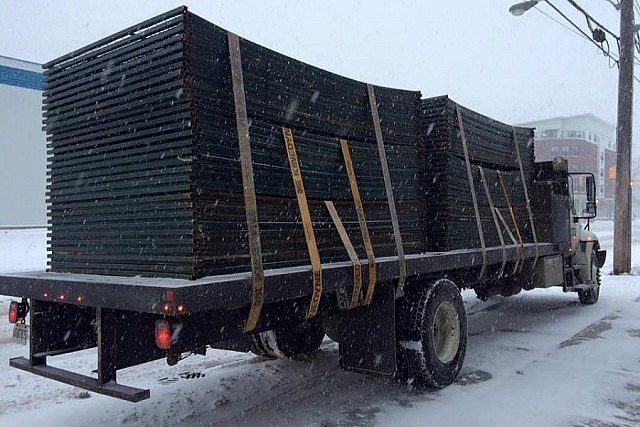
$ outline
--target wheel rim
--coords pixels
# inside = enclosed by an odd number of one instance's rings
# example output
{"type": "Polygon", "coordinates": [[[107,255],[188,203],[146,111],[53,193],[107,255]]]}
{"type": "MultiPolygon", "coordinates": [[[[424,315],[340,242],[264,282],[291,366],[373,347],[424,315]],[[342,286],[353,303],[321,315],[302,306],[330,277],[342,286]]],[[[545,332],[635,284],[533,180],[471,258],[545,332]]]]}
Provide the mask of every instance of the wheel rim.
{"type": "Polygon", "coordinates": [[[455,357],[458,351],[460,343],[460,323],[458,315],[454,305],[450,302],[442,302],[438,307],[435,314],[435,318],[433,330],[433,337],[434,349],[437,357],[441,363],[446,364],[452,361],[455,357]]]}

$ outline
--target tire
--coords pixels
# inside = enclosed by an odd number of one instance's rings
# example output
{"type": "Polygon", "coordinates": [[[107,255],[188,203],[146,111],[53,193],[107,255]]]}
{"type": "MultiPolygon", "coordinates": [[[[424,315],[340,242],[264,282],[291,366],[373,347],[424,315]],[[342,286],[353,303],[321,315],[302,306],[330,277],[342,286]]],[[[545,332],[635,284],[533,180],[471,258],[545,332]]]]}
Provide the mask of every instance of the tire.
{"type": "Polygon", "coordinates": [[[518,285],[514,285],[510,286],[507,285],[501,290],[500,295],[504,297],[510,297],[518,294],[522,291],[522,287],[518,285]]]}
{"type": "Polygon", "coordinates": [[[580,302],[583,305],[592,305],[598,302],[599,298],[600,287],[601,281],[600,274],[600,270],[597,266],[596,252],[594,251],[591,256],[592,268],[592,277],[595,278],[596,285],[595,288],[582,290],[583,289],[578,289],[577,291],[580,302]]]}
{"type": "Polygon", "coordinates": [[[290,359],[298,355],[312,353],[318,350],[324,338],[325,333],[319,321],[314,319],[314,320],[298,325],[292,327],[261,332],[252,336],[251,352],[259,356],[273,358],[290,359]]]}
{"type": "Polygon", "coordinates": [[[398,300],[396,308],[397,362],[399,378],[411,382],[416,386],[441,388],[451,384],[456,380],[462,368],[466,352],[467,336],[467,320],[463,302],[458,287],[449,279],[441,279],[426,287],[409,289],[404,297],[398,300]]]}

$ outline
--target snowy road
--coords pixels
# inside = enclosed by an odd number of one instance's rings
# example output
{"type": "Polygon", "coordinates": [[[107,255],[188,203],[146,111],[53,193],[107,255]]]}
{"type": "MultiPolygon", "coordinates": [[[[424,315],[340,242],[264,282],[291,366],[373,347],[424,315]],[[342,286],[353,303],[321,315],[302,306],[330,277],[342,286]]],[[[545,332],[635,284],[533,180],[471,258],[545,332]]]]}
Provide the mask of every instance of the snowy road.
{"type": "MultiPolygon", "coordinates": [[[[510,298],[495,297],[486,302],[477,301],[472,292],[464,294],[470,327],[467,357],[463,374],[456,384],[439,391],[418,392],[403,384],[341,371],[338,365],[337,345],[327,339],[318,354],[296,361],[272,361],[234,352],[210,351],[206,357],[192,356],[172,368],[159,361],[121,371],[119,378],[125,384],[151,388],[151,399],[135,404],[104,397],[9,368],[7,358],[26,354],[26,347],[11,342],[11,328],[6,321],[9,298],[0,297],[0,426],[25,424],[46,426],[143,425],[301,425],[324,426],[410,425],[537,426],[599,426],[640,424],[640,279],[633,276],[610,276],[611,251],[604,272],[600,302],[594,306],[581,307],[575,294],[563,294],[559,288],[526,292],[510,298]]],[[[7,271],[10,266],[32,269],[44,266],[44,233],[40,231],[8,232],[0,230],[0,271],[7,271]]],[[[51,358],[52,363],[86,373],[96,368],[94,351],[51,358]]],[[[594,227],[606,249],[611,250],[612,222],[600,222],[594,227]]],[[[634,267],[640,270],[640,242],[634,241],[634,267]]]]}

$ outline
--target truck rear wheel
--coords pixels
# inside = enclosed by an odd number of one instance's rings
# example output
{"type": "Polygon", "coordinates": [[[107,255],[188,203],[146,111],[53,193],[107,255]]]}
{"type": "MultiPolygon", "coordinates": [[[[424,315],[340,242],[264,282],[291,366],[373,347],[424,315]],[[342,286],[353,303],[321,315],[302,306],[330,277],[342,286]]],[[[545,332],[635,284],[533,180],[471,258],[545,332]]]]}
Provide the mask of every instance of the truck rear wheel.
{"type": "Polygon", "coordinates": [[[577,291],[580,302],[583,305],[592,305],[598,302],[599,297],[600,285],[600,270],[597,265],[597,258],[595,250],[591,255],[592,270],[591,268],[592,279],[595,283],[594,287],[590,289],[578,289],[577,291]]]}
{"type": "Polygon", "coordinates": [[[324,338],[325,334],[324,330],[321,326],[320,321],[315,319],[304,323],[287,328],[271,330],[259,333],[252,336],[251,352],[260,356],[274,358],[289,359],[302,354],[312,353],[318,350],[324,338]]]}
{"type": "Polygon", "coordinates": [[[467,321],[463,302],[458,287],[449,279],[441,279],[426,287],[409,289],[404,297],[398,300],[396,310],[396,331],[398,343],[397,354],[398,376],[418,386],[444,387],[454,382],[460,373],[466,352],[467,334],[467,321]]]}

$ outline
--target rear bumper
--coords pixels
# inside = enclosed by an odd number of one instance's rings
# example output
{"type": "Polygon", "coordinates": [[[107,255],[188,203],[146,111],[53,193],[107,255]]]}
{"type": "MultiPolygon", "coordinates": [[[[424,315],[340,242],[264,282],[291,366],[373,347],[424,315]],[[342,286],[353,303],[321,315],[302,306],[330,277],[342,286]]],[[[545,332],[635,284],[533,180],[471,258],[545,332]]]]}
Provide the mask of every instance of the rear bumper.
{"type": "Polygon", "coordinates": [[[113,381],[102,384],[97,379],[43,364],[39,365],[31,365],[28,359],[23,357],[14,358],[9,361],[10,366],[19,369],[90,391],[109,396],[133,402],[138,402],[150,398],[150,390],[141,389],[119,384],[113,381]]]}

